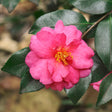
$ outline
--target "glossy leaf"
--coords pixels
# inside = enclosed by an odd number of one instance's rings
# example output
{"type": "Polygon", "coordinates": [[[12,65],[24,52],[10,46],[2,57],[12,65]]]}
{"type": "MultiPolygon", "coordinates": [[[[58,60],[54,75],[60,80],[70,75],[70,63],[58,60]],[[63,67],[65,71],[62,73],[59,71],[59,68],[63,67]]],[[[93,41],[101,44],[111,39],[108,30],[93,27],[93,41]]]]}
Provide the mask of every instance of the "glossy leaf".
{"type": "Polygon", "coordinates": [[[112,0],[69,0],[71,4],[80,10],[87,13],[92,14],[102,14],[107,12],[111,10],[112,10],[112,0]]]}
{"type": "Polygon", "coordinates": [[[74,25],[80,30],[83,32],[86,30],[88,24],[84,17],[80,14],[73,11],[67,10],[60,10],[46,14],[42,16],[38,19],[36,21],[32,27],[31,26],[30,33],[35,34],[43,27],[47,26],[48,27],[54,28],[55,25],[58,20],[62,20],[64,23],[64,25],[74,25]]]}
{"type": "Polygon", "coordinates": [[[65,89],[65,91],[67,95],[72,101],[75,105],[84,94],[88,88],[91,81],[91,75],[89,75],[89,76],[85,78],[81,78],[79,82],[78,81],[78,85],[77,83],[73,88],[69,89],[65,89]]]}
{"type": "Polygon", "coordinates": [[[45,87],[44,86],[44,85],[39,82],[38,80],[34,80],[31,76],[29,72],[29,69],[27,69],[21,80],[20,93],[24,93],[37,91],[45,87]]]}
{"type": "Polygon", "coordinates": [[[105,103],[106,103],[112,99],[112,73],[106,77],[102,82],[100,86],[99,97],[98,95],[97,105],[101,105],[105,103]]]}
{"type": "Polygon", "coordinates": [[[108,70],[101,60],[97,54],[97,52],[93,57],[94,64],[92,68],[91,75],[92,73],[92,81],[90,82],[96,82],[100,80],[110,72],[108,70]]]}
{"type": "MultiPolygon", "coordinates": [[[[88,29],[97,21],[102,17],[105,15],[103,14],[101,15],[91,15],[90,18],[89,23],[90,23],[92,24],[88,26],[88,29]]],[[[89,38],[94,38],[95,36],[96,31],[98,24],[90,30],[87,34],[86,37],[89,38]]]]}
{"type": "Polygon", "coordinates": [[[0,0],[0,4],[1,4],[7,8],[10,13],[16,6],[19,2],[21,0],[0,0]]]}
{"type": "Polygon", "coordinates": [[[19,51],[18,51],[12,55],[6,63],[1,70],[2,70],[11,74],[12,75],[14,75],[20,77],[25,73],[27,68],[28,68],[26,64],[25,63],[25,58],[29,51],[30,51],[28,47],[23,49],[19,51]]]}
{"type": "Polygon", "coordinates": [[[104,20],[100,23],[99,24],[97,28],[96,34],[95,37],[95,44],[96,50],[103,63],[104,63],[108,70],[111,71],[112,69],[112,51],[111,53],[112,49],[112,18],[110,15],[108,18],[104,20]]]}

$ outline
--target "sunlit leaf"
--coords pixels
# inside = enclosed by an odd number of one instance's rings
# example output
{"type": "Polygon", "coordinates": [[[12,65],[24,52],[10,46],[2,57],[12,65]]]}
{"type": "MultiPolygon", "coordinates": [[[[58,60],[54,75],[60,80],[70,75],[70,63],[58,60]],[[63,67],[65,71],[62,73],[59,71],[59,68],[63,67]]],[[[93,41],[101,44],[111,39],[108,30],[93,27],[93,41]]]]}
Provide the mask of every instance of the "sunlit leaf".
{"type": "Polygon", "coordinates": [[[89,24],[82,15],[73,11],[67,10],[57,10],[59,11],[52,12],[44,15],[37,19],[33,26],[31,27],[30,32],[30,33],[35,34],[43,27],[47,26],[48,27],[54,28],[56,23],[58,20],[62,20],[65,26],[66,25],[74,25],[80,30],[83,32],[86,30],[88,24],[89,24]]]}
{"type": "Polygon", "coordinates": [[[112,10],[112,0],[69,0],[71,4],[75,6],[77,8],[84,12],[91,14],[102,14],[107,12],[111,10],[112,10]]]}

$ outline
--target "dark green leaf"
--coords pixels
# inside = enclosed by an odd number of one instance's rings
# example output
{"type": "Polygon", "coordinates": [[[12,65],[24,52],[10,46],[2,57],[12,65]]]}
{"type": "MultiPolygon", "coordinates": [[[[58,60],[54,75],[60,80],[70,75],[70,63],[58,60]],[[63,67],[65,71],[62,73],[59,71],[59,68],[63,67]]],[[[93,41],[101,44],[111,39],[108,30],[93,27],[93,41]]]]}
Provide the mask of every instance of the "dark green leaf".
{"type": "Polygon", "coordinates": [[[36,19],[43,15],[44,13],[45,15],[44,11],[40,10],[36,11],[33,13],[33,14],[35,18],[36,19]]]}
{"type": "Polygon", "coordinates": [[[30,30],[30,33],[35,34],[43,27],[47,26],[48,27],[54,28],[55,25],[58,20],[62,20],[64,23],[64,25],[74,25],[80,30],[83,32],[86,30],[88,24],[84,17],[80,14],[73,11],[67,10],[60,10],[46,14],[42,16],[38,19],[36,21],[30,30]]]}
{"type": "Polygon", "coordinates": [[[21,83],[20,89],[20,93],[24,93],[37,91],[45,87],[44,86],[44,85],[39,82],[38,80],[34,80],[31,76],[31,73],[30,75],[28,68],[22,78],[21,83]]]}
{"type": "Polygon", "coordinates": [[[112,10],[112,0],[69,0],[72,4],[73,5],[77,8],[84,12],[91,14],[102,14],[107,12],[111,10],[112,10]]]}
{"type": "Polygon", "coordinates": [[[110,15],[108,18],[99,23],[99,25],[98,25],[95,37],[95,44],[96,50],[99,56],[109,71],[111,71],[112,69],[112,18],[110,15]]]}
{"type": "MultiPolygon", "coordinates": [[[[87,33],[85,37],[88,38],[94,38],[95,36],[95,34],[97,26],[94,27],[87,33]]],[[[91,26],[93,25],[89,25],[87,31],[91,26]]]]}
{"type": "Polygon", "coordinates": [[[32,2],[38,5],[38,4],[40,0],[29,0],[32,2]]]}
{"type": "Polygon", "coordinates": [[[97,53],[93,56],[94,66],[93,64],[91,75],[92,73],[92,81],[90,82],[96,82],[100,80],[106,75],[109,73],[109,72],[101,60],[97,54],[97,53]]]}
{"type": "Polygon", "coordinates": [[[30,51],[28,47],[23,49],[19,51],[18,51],[12,55],[6,63],[1,70],[2,70],[16,76],[21,77],[24,73],[28,67],[27,66],[25,63],[25,58],[29,51],[30,51]]]}
{"type": "Polygon", "coordinates": [[[21,0],[0,0],[0,4],[1,4],[7,8],[10,13],[16,6],[19,2],[21,0]]]}
{"type": "Polygon", "coordinates": [[[112,73],[109,75],[104,79],[103,80],[100,86],[99,97],[98,95],[97,105],[101,105],[105,103],[106,103],[112,99],[112,73]]]}
{"type": "Polygon", "coordinates": [[[89,76],[85,78],[81,78],[79,82],[78,81],[78,85],[77,83],[73,88],[69,89],[65,89],[65,91],[67,95],[72,101],[75,105],[84,94],[88,88],[91,81],[91,75],[89,75],[89,76]]]}
{"type": "MultiPolygon", "coordinates": [[[[104,14],[100,15],[94,15],[90,16],[90,17],[89,23],[93,24],[88,26],[88,30],[96,21],[98,21],[102,16],[103,18],[104,14]]],[[[89,38],[94,38],[95,36],[96,31],[98,24],[90,30],[87,34],[86,37],[89,38]]]]}

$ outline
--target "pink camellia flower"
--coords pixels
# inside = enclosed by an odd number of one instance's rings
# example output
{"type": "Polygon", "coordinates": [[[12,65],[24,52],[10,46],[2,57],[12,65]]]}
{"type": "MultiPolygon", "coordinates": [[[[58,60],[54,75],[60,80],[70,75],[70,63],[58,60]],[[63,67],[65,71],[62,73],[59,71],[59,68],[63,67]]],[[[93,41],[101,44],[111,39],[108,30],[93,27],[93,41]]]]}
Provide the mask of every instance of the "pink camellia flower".
{"type": "Polygon", "coordinates": [[[99,92],[100,86],[101,82],[102,84],[103,79],[107,77],[108,75],[112,73],[112,71],[109,73],[103,78],[101,80],[97,82],[92,83],[89,85],[93,86],[93,88],[99,92]]]}
{"type": "Polygon", "coordinates": [[[31,39],[30,46],[30,50],[31,50],[26,57],[25,61],[28,66],[30,69],[30,73],[32,77],[36,80],[38,80],[43,84],[44,84],[46,88],[52,88],[53,90],[57,90],[61,91],[64,88],[68,89],[73,87],[76,83],[78,83],[80,78],[82,78],[86,77],[90,74],[91,70],[92,65],[93,67],[93,62],[92,57],[94,54],[93,50],[89,47],[87,45],[81,38],[82,33],[76,27],[72,25],[68,26],[64,26],[63,22],[60,19],[56,24],[54,29],[48,28],[50,27],[43,27],[37,34],[32,36],[31,39]]]}

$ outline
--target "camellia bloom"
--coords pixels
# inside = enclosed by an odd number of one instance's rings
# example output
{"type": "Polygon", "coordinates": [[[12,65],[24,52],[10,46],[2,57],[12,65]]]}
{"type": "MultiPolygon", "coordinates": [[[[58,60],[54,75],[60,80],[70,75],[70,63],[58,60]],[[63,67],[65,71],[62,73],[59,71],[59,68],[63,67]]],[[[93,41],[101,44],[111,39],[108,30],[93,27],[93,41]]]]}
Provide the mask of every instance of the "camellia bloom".
{"type": "Polygon", "coordinates": [[[92,83],[89,85],[93,86],[93,88],[99,92],[100,86],[104,78],[105,78],[110,74],[112,73],[112,71],[109,73],[103,78],[99,81],[97,82],[92,83]]]}
{"type": "Polygon", "coordinates": [[[92,57],[94,54],[93,50],[89,47],[87,45],[81,38],[82,33],[76,27],[72,25],[68,26],[64,26],[63,22],[60,19],[56,24],[54,29],[48,28],[50,27],[43,27],[37,34],[32,36],[31,39],[30,46],[30,50],[31,50],[26,57],[25,61],[28,66],[30,69],[30,73],[32,77],[36,80],[38,80],[43,84],[44,84],[46,88],[52,88],[53,90],[57,90],[61,91],[64,88],[68,89],[73,87],[79,80],[81,78],[87,77],[90,74],[91,70],[92,65],[93,67],[93,62],[92,57]]]}

